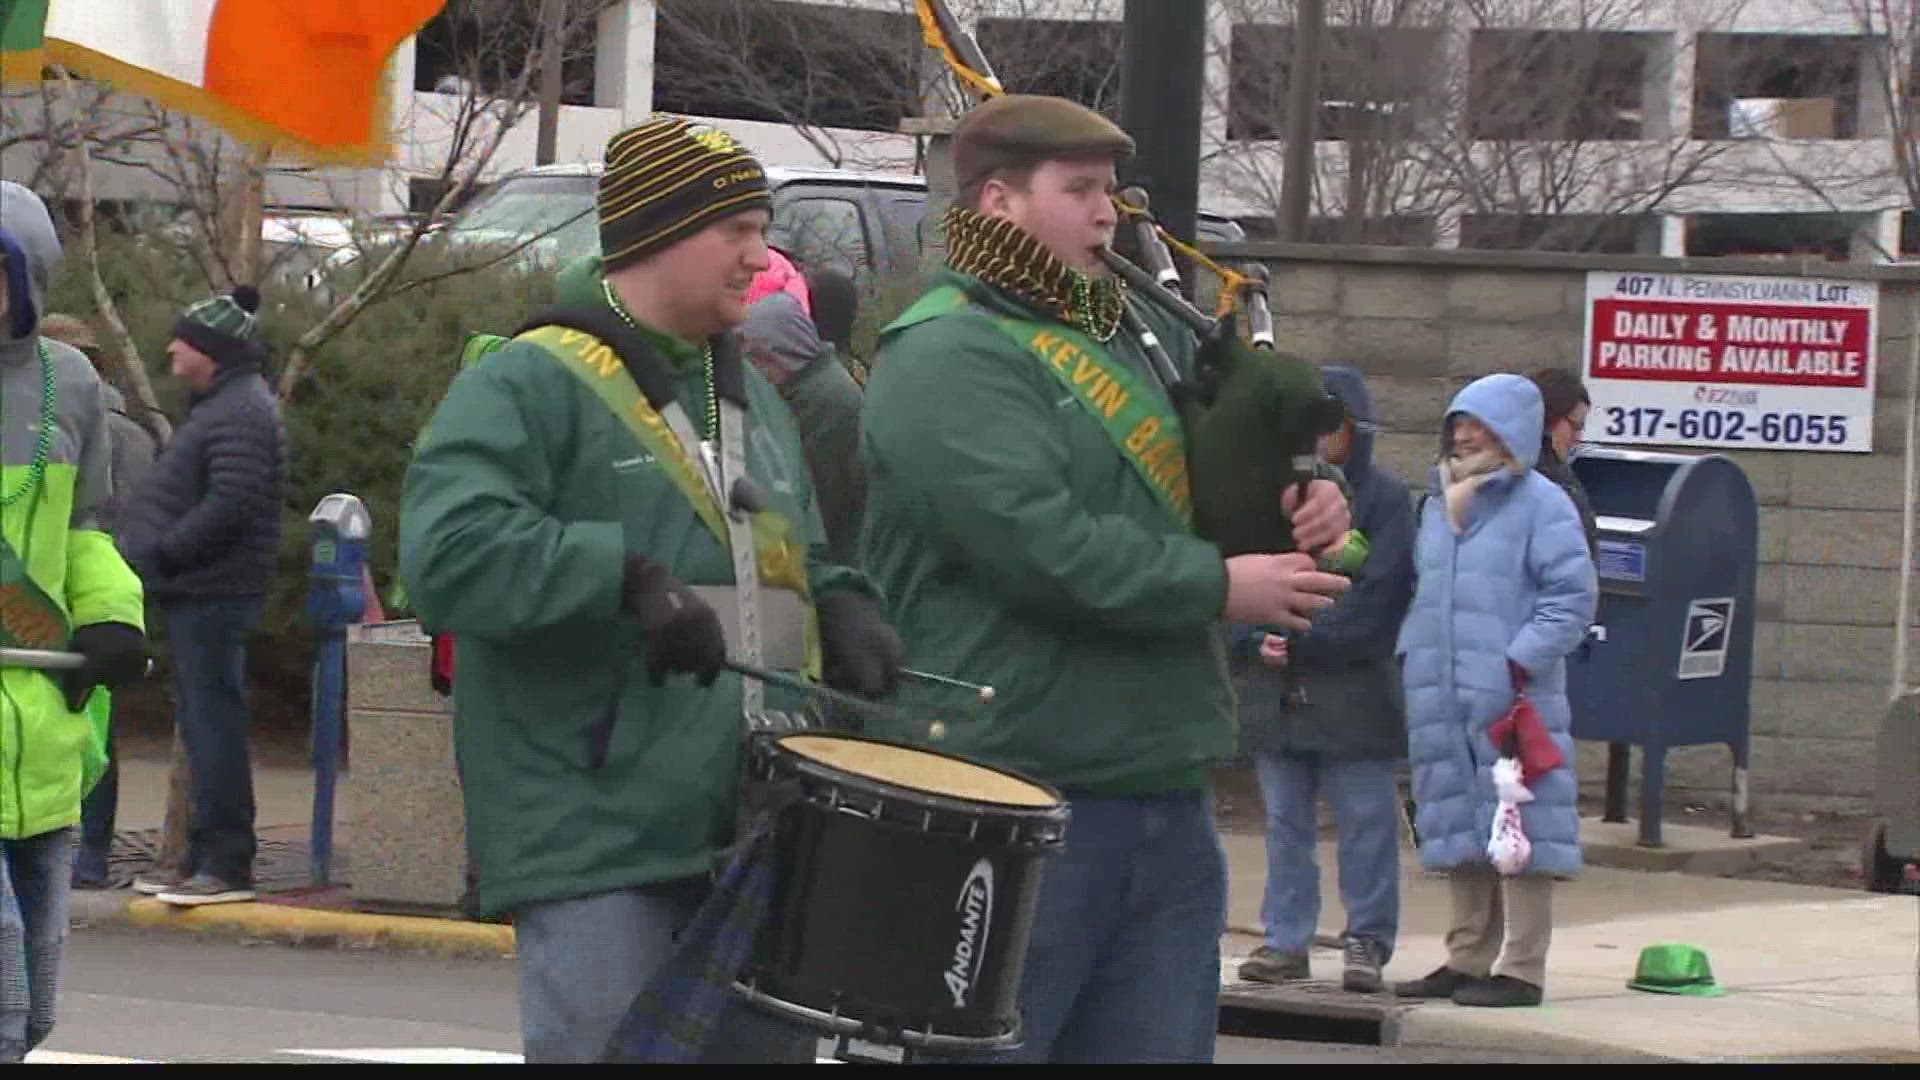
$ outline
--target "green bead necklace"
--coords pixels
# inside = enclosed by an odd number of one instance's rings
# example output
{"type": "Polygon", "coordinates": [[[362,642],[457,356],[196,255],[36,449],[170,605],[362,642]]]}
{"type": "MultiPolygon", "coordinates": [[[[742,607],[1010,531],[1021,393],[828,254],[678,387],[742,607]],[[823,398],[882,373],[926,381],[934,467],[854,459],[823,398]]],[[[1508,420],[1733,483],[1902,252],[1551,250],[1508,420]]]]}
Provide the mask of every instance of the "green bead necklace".
{"type": "MultiPolygon", "coordinates": [[[[55,426],[55,385],[52,362],[44,340],[35,339],[42,380],[41,403],[41,416],[34,453],[26,476],[17,488],[0,496],[0,507],[9,507],[37,489],[43,477],[48,461],[52,437],[55,426]]],[[[4,409],[4,399],[0,397],[0,409],[4,409]]]]}
{"type": "MultiPolygon", "coordinates": [[[[702,347],[706,396],[706,409],[704,439],[710,441],[715,438],[719,427],[719,414],[715,384],[714,356],[711,344],[702,347]]],[[[610,284],[603,279],[602,286],[604,298],[616,314],[631,328],[640,331],[640,326],[611,288],[610,284]]]]}

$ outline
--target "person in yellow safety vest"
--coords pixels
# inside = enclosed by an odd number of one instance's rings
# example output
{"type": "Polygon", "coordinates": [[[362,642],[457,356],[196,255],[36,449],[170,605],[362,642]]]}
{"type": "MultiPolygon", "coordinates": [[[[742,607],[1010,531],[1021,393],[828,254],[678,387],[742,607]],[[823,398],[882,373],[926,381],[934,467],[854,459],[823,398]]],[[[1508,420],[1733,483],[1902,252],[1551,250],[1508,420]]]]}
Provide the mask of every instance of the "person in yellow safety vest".
{"type": "Polygon", "coordinates": [[[0,592],[0,646],[12,649],[65,650],[82,654],[81,667],[61,672],[0,663],[0,859],[0,1062],[19,1063],[54,1027],[56,982],[67,932],[74,836],[85,789],[102,769],[104,749],[85,710],[95,688],[130,686],[145,667],[143,588],[96,517],[111,485],[109,426],[99,379],[80,351],[40,335],[40,312],[61,250],[45,204],[24,186],[0,181],[0,258],[6,273],[0,296],[0,592]]]}

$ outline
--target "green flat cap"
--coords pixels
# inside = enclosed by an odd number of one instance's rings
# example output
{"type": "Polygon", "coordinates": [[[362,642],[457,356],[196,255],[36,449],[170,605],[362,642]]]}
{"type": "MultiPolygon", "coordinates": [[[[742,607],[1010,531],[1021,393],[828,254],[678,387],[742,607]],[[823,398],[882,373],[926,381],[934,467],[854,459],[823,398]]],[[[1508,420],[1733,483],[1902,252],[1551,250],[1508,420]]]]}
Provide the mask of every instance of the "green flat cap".
{"type": "Polygon", "coordinates": [[[1701,948],[1682,944],[1658,944],[1644,948],[1639,957],[1634,977],[1627,984],[1630,989],[1663,994],[1693,996],[1722,996],[1725,991],[1716,981],[1706,954],[1701,948]]]}
{"type": "Polygon", "coordinates": [[[1131,156],[1136,144],[1125,131],[1098,113],[1066,98],[1040,95],[1004,95],[986,101],[964,115],[954,131],[952,155],[957,185],[963,189],[996,169],[1027,161],[1069,157],[1109,155],[1121,160],[1131,156]]]}

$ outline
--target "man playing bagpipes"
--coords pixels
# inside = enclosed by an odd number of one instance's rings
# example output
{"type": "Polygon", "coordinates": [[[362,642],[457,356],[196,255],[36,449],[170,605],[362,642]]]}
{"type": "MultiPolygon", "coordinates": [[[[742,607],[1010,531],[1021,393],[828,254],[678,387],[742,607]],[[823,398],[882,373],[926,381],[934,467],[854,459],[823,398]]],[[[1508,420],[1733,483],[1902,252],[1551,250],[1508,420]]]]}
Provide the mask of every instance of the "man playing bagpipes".
{"type": "MultiPolygon", "coordinates": [[[[1236,388],[1257,399],[1296,363],[1316,396],[1325,392],[1312,365],[1253,350],[1231,332],[1206,341],[1109,275],[1103,254],[1116,229],[1115,164],[1133,152],[1132,138],[1096,113],[1059,98],[1000,95],[967,113],[953,137],[958,199],[944,220],[947,260],[932,289],[883,331],[863,413],[862,450],[870,488],[861,564],[876,580],[916,667],[965,672],[1002,690],[971,722],[918,726],[904,717],[868,723],[869,734],[932,747],[1030,775],[1059,787],[1072,803],[1067,845],[1044,871],[1021,988],[1024,1047],[1005,1056],[1018,1061],[1212,1061],[1227,877],[1210,795],[1210,766],[1234,752],[1234,703],[1217,626],[1224,619],[1299,629],[1346,588],[1346,579],[1317,569],[1309,552],[1333,546],[1349,529],[1348,506],[1336,484],[1323,479],[1256,492],[1293,531],[1242,555],[1195,529],[1196,515],[1220,513],[1220,486],[1189,475],[1189,423],[1212,412],[1193,397],[1196,372],[1217,371],[1216,407],[1236,388]]],[[[1262,422],[1245,451],[1300,444],[1296,435],[1262,422]]]]}

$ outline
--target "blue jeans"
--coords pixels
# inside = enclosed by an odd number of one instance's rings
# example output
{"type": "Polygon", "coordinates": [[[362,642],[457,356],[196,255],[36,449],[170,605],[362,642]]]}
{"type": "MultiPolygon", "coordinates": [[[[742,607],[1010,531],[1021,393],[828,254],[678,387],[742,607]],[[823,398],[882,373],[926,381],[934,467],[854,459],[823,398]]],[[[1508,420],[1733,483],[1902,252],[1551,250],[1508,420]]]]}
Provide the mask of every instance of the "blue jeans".
{"type": "Polygon", "coordinates": [[[99,781],[82,801],[77,873],[91,880],[104,880],[107,875],[117,813],[118,779],[118,759],[111,718],[106,737],[107,766],[99,781]]]}
{"type": "Polygon", "coordinates": [[[233,886],[251,886],[256,848],[254,802],[248,736],[250,717],[245,694],[245,649],[247,636],[260,619],[263,597],[193,597],[161,600],[175,676],[176,722],[185,745],[191,777],[191,809],[188,831],[187,872],[212,875],[233,886]]]}
{"type": "Polygon", "coordinates": [[[67,940],[71,869],[76,830],[68,827],[28,838],[0,840],[0,1063],[19,1063],[48,1036],[54,1026],[57,985],[62,954],[67,940]]]}
{"type": "MultiPolygon", "coordinates": [[[[594,1063],[650,977],[670,956],[676,934],[691,921],[699,905],[704,879],[680,884],[618,891],[531,905],[514,912],[518,997],[525,1063],[594,1063]]],[[[729,1007],[703,1054],[702,1063],[813,1064],[817,1037],[735,1002],[729,1007]]]]}
{"type": "Polygon", "coordinates": [[[1266,945],[1284,953],[1307,953],[1318,925],[1321,897],[1317,853],[1316,794],[1324,791],[1331,804],[1336,827],[1339,889],[1347,917],[1346,936],[1374,941],[1382,965],[1391,957],[1397,938],[1399,917],[1398,796],[1394,762],[1386,760],[1336,760],[1257,753],[1255,765],[1266,808],[1267,880],[1262,907],[1266,945]]]}
{"type": "Polygon", "coordinates": [[[1225,927],[1227,875],[1224,854],[1216,831],[1210,790],[1146,796],[1104,798],[1070,797],[1071,817],[1063,850],[1045,860],[1020,989],[1024,1044],[1016,1050],[967,1059],[992,1063],[1212,1063],[1218,1022],[1219,941],[1225,927]]]}

